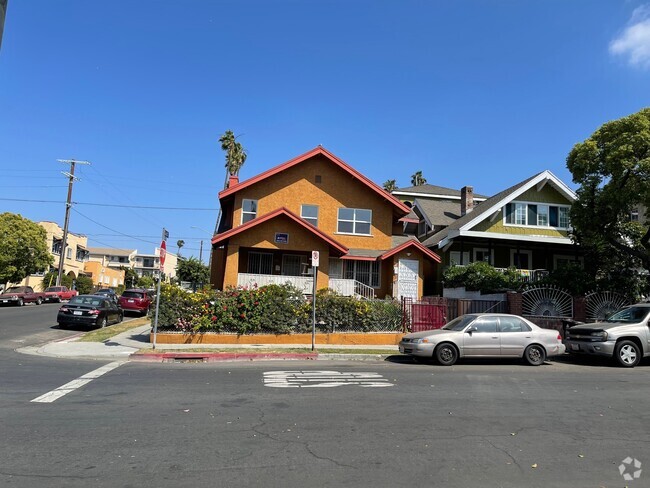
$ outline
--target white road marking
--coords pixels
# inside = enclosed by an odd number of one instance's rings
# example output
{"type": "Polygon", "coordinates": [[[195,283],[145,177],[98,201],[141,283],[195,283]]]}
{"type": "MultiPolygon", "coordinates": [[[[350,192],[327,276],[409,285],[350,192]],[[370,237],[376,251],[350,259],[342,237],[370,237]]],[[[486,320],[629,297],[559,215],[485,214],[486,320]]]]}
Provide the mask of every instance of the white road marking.
{"type": "Polygon", "coordinates": [[[383,378],[380,374],[372,372],[349,372],[327,371],[310,371],[272,371],[264,373],[264,385],[268,387],[281,388],[326,388],[342,386],[355,385],[363,387],[383,387],[394,386],[387,379],[383,378]]]}
{"type": "Polygon", "coordinates": [[[109,372],[123,364],[123,362],[116,361],[103,366],[61,386],[30,401],[32,402],[43,403],[50,403],[79,388],[85,385],[91,381],[109,372]]]}

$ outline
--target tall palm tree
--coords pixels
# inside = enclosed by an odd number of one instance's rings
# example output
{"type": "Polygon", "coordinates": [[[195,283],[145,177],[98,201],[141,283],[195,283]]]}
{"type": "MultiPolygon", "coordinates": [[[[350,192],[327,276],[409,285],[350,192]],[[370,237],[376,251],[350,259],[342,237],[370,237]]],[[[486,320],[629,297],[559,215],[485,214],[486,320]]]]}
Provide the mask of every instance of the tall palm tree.
{"type": "Polygon", "coordinates": [[[227,130],[219,139],[222,148],[226,153],[225,159],[226,175],[226,179],[224,185],[224,189],[227,185],[229,176],[234,176],[239,174],[239,171],[245,162],[247,154],[242,145],[236,141],[237,138],[231,130],[227,130]]]}
{"type": "Polygon", "coordinates": [[[180,259],[181,255],[180,250],[184,245],[185,243],[183,239],[177,241],[178,252],[178,256],[180,259]]]}
{"type": "Polygon", "coordinates": [[[412,186],[420,186],[426,184],[426,179],[422,176],[422,171],[418,171],[412,175],[411,178],[411,182],[412,186]]]}
{"type": "Polygon", "coordinates": [[[395,190],[397,189],[396,179],[390,179],[383,183],[383,189],[390,193],[395,190]]]}

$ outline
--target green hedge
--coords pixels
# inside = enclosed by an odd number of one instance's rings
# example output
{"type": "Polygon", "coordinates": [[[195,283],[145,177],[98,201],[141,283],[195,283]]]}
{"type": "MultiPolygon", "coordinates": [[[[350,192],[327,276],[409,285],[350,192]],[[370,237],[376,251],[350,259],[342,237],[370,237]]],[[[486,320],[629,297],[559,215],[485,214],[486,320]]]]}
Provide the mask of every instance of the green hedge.
{"type": "MultiPolygon", "coordinates": [[[[240,334],[271,333],[277,334],[307,332],[311,330],[312,304],[304,298],[300,290],[290,285],[271,285],[258,288],[229,288],[223,291],[205,289],[190,293],[174,285],[162,284],[159,317],[159,326],[164,329],[192,332],[227,332],[240,334]]],[[[319,331],[347,330],[360,332],[386,330],[401,330],[401,310],[398,303],[390,301],[365,301],[339,295],[329,290],[322,290],[317,293],[316,321],[319,331]]]]}

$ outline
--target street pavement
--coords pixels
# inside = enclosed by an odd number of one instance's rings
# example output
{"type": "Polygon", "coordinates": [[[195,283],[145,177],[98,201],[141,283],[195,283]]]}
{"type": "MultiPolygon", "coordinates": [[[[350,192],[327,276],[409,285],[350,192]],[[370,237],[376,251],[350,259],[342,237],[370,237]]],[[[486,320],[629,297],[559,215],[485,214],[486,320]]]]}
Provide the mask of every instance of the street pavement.
{"type": "Polygon", "coordinates": [[[617,368],[604,361],[555,361],[531,368],[518,361],[463,361],[452,367],[416,363],[399,354],[372,361],[279,361],[204,363],[185,362],[136,363],[113,357],[104,359],[56,358],[14,352],[16,345],[39,348],[43,336],[66,340],[75,331],[38,330],[35,320],[21,329],[25,335],[7,327],[0,308],[0,433],[0,485],[13,487],[216,486],[307,486],[574,487],[650,487],[650,446],[648,402],[650,366],[647,362],[631,370],[617,368]],[[17,338],[24,342],[3,344],[17,338]],[[635,459],[643,466],[634,469],[635,459]]]}

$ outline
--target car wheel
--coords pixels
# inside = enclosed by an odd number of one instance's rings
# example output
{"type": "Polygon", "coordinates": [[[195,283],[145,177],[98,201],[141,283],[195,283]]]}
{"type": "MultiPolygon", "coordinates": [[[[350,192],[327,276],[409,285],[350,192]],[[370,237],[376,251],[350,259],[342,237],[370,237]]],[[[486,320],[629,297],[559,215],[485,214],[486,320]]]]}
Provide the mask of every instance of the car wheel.
{"type": "Polygon", "coordinates": [[[627,340],[617,343],[615,350],[615,357],[619,365],[631,368],[639,364],[641,357],[641,352],[639,346],[635,342],[627,340]]]}
{"type": "Polygon", "coordinates": [[[524,353],[524,358],[526,362],[530,365],[534,366],[538,366],[543,364],[546,358],[546,351],[541,345],[534,344],[527,347],[524,353]]]}
{"type": "Polygon", "coordinates": [[[42,299],[40,296],[38,299],[37,297],[36,304],[37,305],[41,305],[42,303],[42,299]]]}
{"type": "Polygon", "coordinates": [[[456,363],[458,357],[458,353],[456,349],[453,345],[449,344],[441,344],[436,348],[435,352],[435,356],[437,360],[441,365],[446,366],[450,366],[456,363]]]}
{"type": "Polygon", "coordinates": [[[21,307],[24,305],[24,300],[21,298],[19,298],[17,304],[20,308],[21,307]]]}
{"type": "Polygon", "coordinates": [[[107,318],[105,317],[101,318],[103,319],[98,320],[98,327],[101,328],[105,328],[107,325],[107,318]]]}

